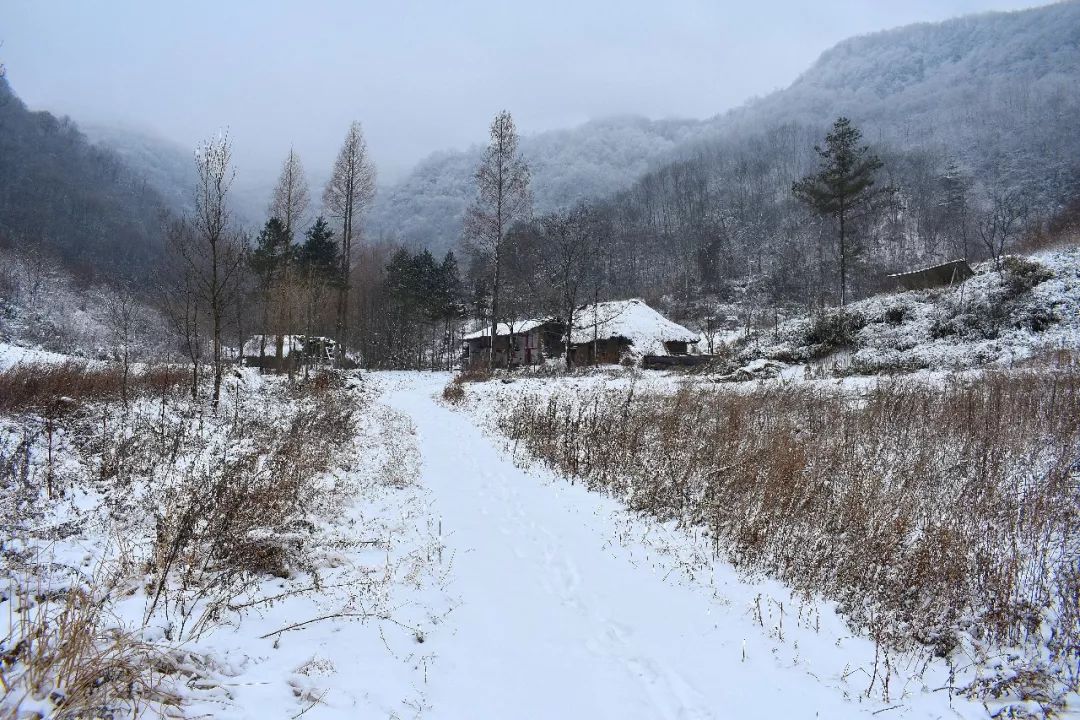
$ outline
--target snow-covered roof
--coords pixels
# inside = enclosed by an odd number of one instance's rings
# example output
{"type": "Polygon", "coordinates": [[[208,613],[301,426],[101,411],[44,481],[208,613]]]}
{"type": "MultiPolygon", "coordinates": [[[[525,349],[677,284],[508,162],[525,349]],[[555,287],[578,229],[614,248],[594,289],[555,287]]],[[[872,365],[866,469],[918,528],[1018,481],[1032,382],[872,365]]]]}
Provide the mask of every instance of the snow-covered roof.
{"type": "MultiPolygon", "coordinates": [[[[506,323],[498,323],[497,336],[507,336],[511,334],[511,329],[514,334],[520,334],[528,332],[551,321],[549,318],[540,318],[520,321],[513,324],[512,326],[506,323]]],[[[483,338],[487,338],[491,336],[491,326],[489,325],[466,334],[462,336],[462,340],[474,340],[483,338]]]]}
{"type": "Polygon", "coordinates": [[[624,338],[632,344],[635,353],[667,355],[663,343],[671,341],[693,343],[700,341],[700,335],[668,319],[639,299],[626,300],[605,302],[583,306],[576,311],[571,338],[573,344],[583,344],[595,339],[624,338]]]}

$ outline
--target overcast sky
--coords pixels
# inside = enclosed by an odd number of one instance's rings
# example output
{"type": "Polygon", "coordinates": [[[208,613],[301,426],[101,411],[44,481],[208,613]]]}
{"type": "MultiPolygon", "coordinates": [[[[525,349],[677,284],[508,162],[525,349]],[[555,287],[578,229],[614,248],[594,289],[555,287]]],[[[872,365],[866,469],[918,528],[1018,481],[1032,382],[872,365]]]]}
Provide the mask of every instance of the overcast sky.
{"type": "Polygon", "coordinates": [[[524,134],[568,126],[593,118],[630,113],[653,117],[707,117],[790,83],[823,51],[845,37],[920,21],[935,21],[962,14],[1046,4],[1020,0],[763,0],[733,2],[694,0],[543,0],[527,3],[468,0],[362,2],[358,0],[156,2],[152,0],[5,0],[0,22],[0,58],[17,93],[32,107],[67,114],[79,121],[118,124],[149,130],[188,147],[222,127],[230,129],[241,175],[273,174],[292,143],[314,177],[324,177],[350,120],[360,119],[383,180],[393,179],[430,152],[483,142],[491,115],[503,108],[511,110],[524,134]]]}

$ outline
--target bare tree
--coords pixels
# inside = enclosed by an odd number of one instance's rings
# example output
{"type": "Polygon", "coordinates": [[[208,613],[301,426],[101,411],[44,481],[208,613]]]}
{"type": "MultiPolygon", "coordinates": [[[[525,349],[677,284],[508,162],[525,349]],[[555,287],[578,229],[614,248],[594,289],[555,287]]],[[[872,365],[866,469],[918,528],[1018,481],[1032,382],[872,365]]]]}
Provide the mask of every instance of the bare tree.
{"type": "Polygon", "coordinates": [[[1027,212],[1025,200],[1021,192],[1013,190],[996,190],[989,193],[987,200],[976,221],[976,230],[981,243],[994,261],[996,270],[1001,271],[1001,258],[1007,245],[1013,240],[1020,229],[1027,212]]]}
{"type": "Polygon", "coordinates": [[[197,266],[190,260],[196,257],[193,251],[195,244],[192,227],[188,219],[182,218],[169,222],[166,233],[171,262],[175,267],[169,275],[170,281],[164,284],[163,305],[166,315],[180,339],[185,353],[191,362],[191,395],[193,401],[197,400],[204,351],[200,325],[202,320],[200,311],[199,284],[197,280],[197,266]]]}
{"type": "Polygon", "coordinates": [[[489,351],[489,367],[495,363],[495,341],[500,320],[500,298],[503,242],[507,231],[514,222],[527,218],[531,212],[531,199],[529,189],[530,172],[518,149],[518,136],[511,114],[504,110],[495,117],[490,129],[490,139],[481,164],[476,173],[477,199],[466,213],[464,231],[466,238],[492,258],[491,332],[492,342],[489,351]]]}
{"type": "Polygon", "coordinates": [[[358,237],[360,224],[364,212],[370,204],[375,194],[375,168],[369,157],[360,124],[354,121],[348,131],[334,166],[333,173],[324,190],[323,202],[327,212],[336,219],[341,228],[341,250],[339,258],[339,281],[335,330],[339,365],[345,362],[348,308],[352,269],[351,262],[354,239],[358,237]]]}
{"type": "Polygon", "coordinates": [[[540,222],[543,238],[541,250],[543,279],[552,296],[552,306],[556,315],[565,323],[564,344],[564,356],[568,369],[571,365],[572,347],[571,339],[577,309],[599,282],[599,271],[596,260],[601,231],[598,218],[584,204],[568,212],[556,213],[543,217],[540,222]]]}
{"type": "Polygon", "coordinates": [[[124,407],[128,408],[129,400],[128,390],[133,346],[136,344],[139,332],[145,330],[146,321],[142,306],[129,285],[124,284],[105,296],[104,309],[105,317],[117,358],[121,362],[122,374],[121,397],[124,407]]]}
{"type": "MultiPolygon", "coordinates": [[[[294,253],[293,242],[298,228],[302,223],[310,205],[310,194],[303,166],[298,155],[290,148],[273,194],[269,209],[270,217],[279,219],[283,226],[284,246],[282,252],[278,291],[281,316],[278,323],[282,330],[277,339],[275,352],[280,368],[284,347],[282,334],[291,338],[294,331],[293,308],[297,301],[297,286],[299,282],[293,267],[294,253]]],[[[292,375],[292,363],[288,364],[290,378],[292,375]]]]}
{"type": "Polygon", "coordinates": [[[202,143],[195,151],[197,175],[193,218],[179,221],[171,227],[169,233],[170,248],[180,266],[169,304],[177,329],[185,336],[194,365],[193,376],[193,395],[197,395],[198,363],[202,351],[199,333],[200,317],[209,320],[212,359],[214,370],[212,401],[215,411],[220,401],[224,359],[222,335],[228,309],[235,300],[244,257],[244,247],[241,237],[231,229],[227,198],[234,175],[231,165],[231,151],[227,135],[221,134],[202,143]]]}

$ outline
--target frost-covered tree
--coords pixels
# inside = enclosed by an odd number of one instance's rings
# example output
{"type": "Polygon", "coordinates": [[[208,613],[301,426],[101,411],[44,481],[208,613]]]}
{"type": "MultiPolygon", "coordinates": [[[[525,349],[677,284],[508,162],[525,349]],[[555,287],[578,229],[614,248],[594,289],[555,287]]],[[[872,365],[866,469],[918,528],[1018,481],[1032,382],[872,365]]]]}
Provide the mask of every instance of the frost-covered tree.
{"type": "Polygon", "coordinates": [[[294,238],[297,230],[302,224],[310,205],[310,193],[304,169],[300,159],[293,149],[290,149],[282,168],[269,208],[269,216],[277,218],[283,223],[287,238],[290,244],[294,238]]]}
{"type": "Polygon", "coordinates": [[[848,264],[857,250],[850,241],[848,221],[872,196],[870,192],[875,182],[874,174],[884,165],[867,145],[861,145],[862,133],[846,117],[839,117],[826,137],[825,147],[816,146],[815,150],[820,157],[819,171],[793,184],[792,191],[796,198],[820,215],[833,218],[837,223],[837,245],[839,264],[839,302],[842,307],[846,302],[848,264]]]}
{"type": "Polygon", "coordinates": [[[998,188],[989,192],[977,217],[976,223],[976,231],[981,243],[995,263],[995,267],[1000,273],[1001,267],[1001,257],[1009,243],[1014,240],[1022,226],[1027,210],[1026,199],[1022,191],[998,188]]]}
{"type": "Polygon", "coordinates": [[[352,267],[352,250],[354,241],[358,236],[363,215],[374,198],[376,177],[375,167],[368,155],[367,148],[360,124],[354,121],[350,126],[333,168],[333,173],[325,188],[323,198],[324,208],[340,225],[341,245],[339,256],[339,279],[335,331],[338,353],[338,363],[345,361],[348,320],[348,309],[352,267]]]}
{"type": "Polygon", "coordinates": [[[227,135],[221,134],[202,143],[195,151],[197,175],[193,214],[170,225],[168,234],[171,250],[178,265],[175,288],[168,294],[170,310],[179,331],[186,339],[193,362],[193,396],[198,390],[198,359],[201,353],[200,325],[208,321],[214,373],[212,399],[215,410],[219,405],[224,364],[223,335],[227,312],[236,300],[245,252],[242,238],[232,227],[228,199],[234,176],[231,160],[231,147],[227,135]]]}
{"type": "Polygon", "coordinates": [[[491,124],[489,144],[475,176],[477,193],[476,200],[466,213],[464,228],[464,237],[489,256],[491,264],[491,307],[492,343],[489,353],[489,366],[494,364],[494,342],[500,317],[500,293],[502,281],[503,247],[506,233],[513,223],[527,218],[531,212],[530,179],[529,168],[518,150],[519,139],[512,116],[505,110],[497,115],[491,124]]]}

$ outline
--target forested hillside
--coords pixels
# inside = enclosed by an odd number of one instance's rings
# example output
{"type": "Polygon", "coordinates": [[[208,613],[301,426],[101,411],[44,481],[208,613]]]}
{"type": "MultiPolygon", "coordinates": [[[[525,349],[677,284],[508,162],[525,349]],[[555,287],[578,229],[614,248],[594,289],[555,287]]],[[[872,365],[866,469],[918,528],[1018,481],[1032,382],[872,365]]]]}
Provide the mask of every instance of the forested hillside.
{"type": "MultiPolygon", "coordinates": [[[[631,264],[647,268],[648,274],[622,273],[610,279],[631,293],[664,291],[667,285],[757,273],[747,267],[748,255],[793,253],[790,267],[769,271],[775,282],[789,286],[791,278],[777,277],[802,269],[808,246],[794,235],[812,232],[790,208],[790,184],[814,165],[813,147],[838,115],[850,116],[886,161],[885,177],[901,190],[891,218],[877,217],[868,260],[876,266],[891,267],[957,254],[955,230],[928,226],[943,183],[963,186],[968,204],[991,203],[993,196],[1022,192],[1027,219],[1045,218],[1078,190],[1080,137],[1074,130],[1080,102],[1080,3],[1068,2],[1020,12],[994,13],[902,28],[847,40],[827,52],[790,87],[708,121],[656,123],[637,120],[590,124],[576,130],[522,139],[522,153],[533,166],[532,188],[538,213],[614,193],[615,219],[626,226],[617,255],[636,254],[631,264]],[[715,268],[703,271],[676,267],[687,259],[714,252],[701,244],[707,235],[714,246],[727,245],[727,257],[708,260],[715,268]],[[690,206],[714,215],[711,219],[684,217],[690,206]],[[768,245],[782,236],[795,247],[780,248],[768,245]]],[[[385,190],[373,217],[373,233],[411,245],[444,249],[459,240],[461,216],[474,193],[473,175],[480,151],[433,156],[401,184],[385,190]]],[[[785,293],[805,296],[805,288],[785,287],[785,293]]]]}
{"type": "Polygon", "coordinates": [[[710,130],[685,143],[626,190],[589,204],[602,229],[591,238],[597,262],[589,282],[601,296],[651,298],[684,320],[716,314],[725,302],[772,311],[776,306],[833,304],[840,300],[838,270],[845,266],[847,290],[854,298],[879,288],[884,275],[957,257],[986,258],[1049,222],[1080,190],[1080,139],[1074,119],[1080,114],[1080,3],[1072,2],[1021,12],[988,14],[880,33],[847,41],[828,52],[789,88],[712,121],[710,130]],[[816,214],[793,196],[793,185],[820,167],[818,152],[831,123],[843,114],[863,133],[859,140],[883,165],[875,174],[872,201],[848,217],[846,244],[840,251],[835,218],[816,214]]]}
{"type": "Polygon", "coordinates": [[[168,204],[153,186],[132,170],[114,152],[92,145],[69,118],[59,118],[47,112],[32,112],[20,101],[4,78],[0,77],[0,243],[26,250],[36,250],[54,256],[84,275],[139,277],[159,266],[163,251],[163,218],[168,204]]]}
{"type": "MultiPolygon", "coordinates": [[[[626,116],[593,121],[573,129],[550,131],[522,139],[522,151],[532,170],[535,207],[541,211],[555,210],[585,198],[605,196],[625,188],[653,164],[701,132],[704,127],[700,122],[691,120],[650,121],[644,118],[626,116]]],[[[401,182],[381,190],[373,208],[370,224],[370,235],[417,248],[427,247],[438,255],[457,245],[461,238],[461,227],[465,209],[475,192],[473,177],[482,153],[480,145],[463,152],[439,152],[424,160],[401,182]]]]}

